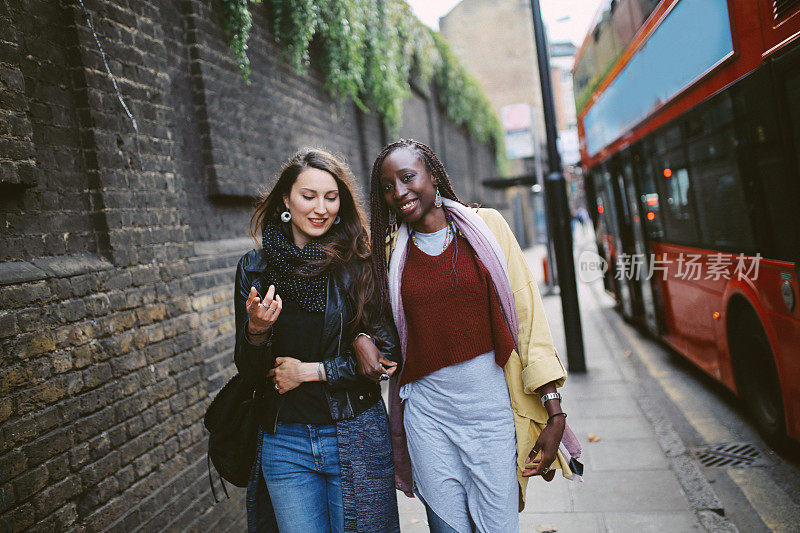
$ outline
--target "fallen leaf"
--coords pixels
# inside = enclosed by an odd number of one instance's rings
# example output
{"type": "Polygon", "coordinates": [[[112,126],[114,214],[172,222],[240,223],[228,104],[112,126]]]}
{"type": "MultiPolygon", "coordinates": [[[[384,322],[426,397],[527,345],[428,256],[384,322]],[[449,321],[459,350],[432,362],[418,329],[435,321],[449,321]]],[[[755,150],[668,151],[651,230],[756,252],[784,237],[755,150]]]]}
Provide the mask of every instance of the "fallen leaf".
{"type": "Polygon", "coordinates": [[[539,525],[537,528],[538,531],[542,533],[554,533],[558,531],[556,527],[551,525],[539,525]]]}
{"type": "Polygon", "coordinates": [[[625,357],[630,357],[632,355],[632,351],[630,350],[626,350],[624,353],[625,357]]]}
{"type": "Polygon", "coordinates": [[[410,522],[412,524],[416,524],[420,522],[420,520],[418,519],[411,519],[410,522]]]}
{"type": "Polygon", "coordinates": [[[598,442],[602,439],[598,436],[590,433],[589,435],[588,433],[588,438],[589,442],[598,442]]]}

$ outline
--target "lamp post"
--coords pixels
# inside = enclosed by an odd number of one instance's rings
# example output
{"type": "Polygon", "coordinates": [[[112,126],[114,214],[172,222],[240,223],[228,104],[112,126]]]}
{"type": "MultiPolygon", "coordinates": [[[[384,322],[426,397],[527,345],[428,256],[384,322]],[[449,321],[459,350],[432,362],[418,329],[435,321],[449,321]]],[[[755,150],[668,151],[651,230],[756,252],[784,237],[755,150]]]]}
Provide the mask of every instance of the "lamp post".
{"type": "Polygon", "coordinates": [[[531,0],[535,44],[542,95],[549,163],[549,172],[545,179],[545,199],[548,204],[548,224],[552,224],[550,232],[554,239],[554,244],[562,306],[568,365],[571,372],[586,372],[586,367],[576,281],[570,220],[571,214],[568,203],[565,178],[557,145],[557,130],[547,41],[542,20],[539,0],[531,0]]]}

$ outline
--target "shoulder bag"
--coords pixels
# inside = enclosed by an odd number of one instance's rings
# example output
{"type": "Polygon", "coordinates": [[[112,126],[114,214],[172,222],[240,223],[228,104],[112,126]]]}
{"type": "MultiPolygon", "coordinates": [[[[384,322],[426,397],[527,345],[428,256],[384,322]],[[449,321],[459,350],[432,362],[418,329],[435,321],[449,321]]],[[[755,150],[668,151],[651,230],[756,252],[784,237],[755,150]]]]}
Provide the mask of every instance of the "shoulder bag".
{"type": "MultiPolygon", "coordinates": [[[[235,374],[219,392],[209,406],[204,418],[204,425],[210,433],[207,459],[209,471],[209,479],[215,500],[218,502],[211,477],[210,466],[212,462],[220,477],[238,487],[247,487],[251,469],[255,459],[259,423],[255,415],[254,404],[255,387],[252,381],[245,380],[240,374],[235,374]]],[[[223,490],[228,497],[224,482],[222,481],[223,490]]]]}

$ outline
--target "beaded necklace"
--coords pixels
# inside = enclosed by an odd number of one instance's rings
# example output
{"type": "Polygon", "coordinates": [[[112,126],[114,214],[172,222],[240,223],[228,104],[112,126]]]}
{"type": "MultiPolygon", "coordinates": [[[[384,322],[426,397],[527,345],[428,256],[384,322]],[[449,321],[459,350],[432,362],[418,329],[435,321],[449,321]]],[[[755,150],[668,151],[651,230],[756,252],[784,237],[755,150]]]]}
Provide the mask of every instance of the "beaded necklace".
{"type": "MultiPolygon", "coordinates": [[[[453,232],[452,225],[452,221],[448,221],[446,234],[442,248],[442,252],[444,252],[451,241],[452,236],[453,232]]],[[[413,244],[419,248],[419,245],[416,237],[416,233],[414,230],[410,230],[410,236],[413,244]]]]}

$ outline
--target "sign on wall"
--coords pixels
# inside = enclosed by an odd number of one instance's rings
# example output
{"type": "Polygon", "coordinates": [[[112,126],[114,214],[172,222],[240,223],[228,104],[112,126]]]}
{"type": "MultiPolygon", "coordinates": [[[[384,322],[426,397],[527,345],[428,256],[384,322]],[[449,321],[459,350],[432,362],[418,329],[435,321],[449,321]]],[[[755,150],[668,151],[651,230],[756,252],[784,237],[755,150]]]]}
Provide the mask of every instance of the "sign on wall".
{"type": "Polygon", "coordinates": [[[505,140],[506,154],[509,159],[520,159],[533,157],[535,153],[534,140],[532,129],[532,109],[530,105],[526,104],[512,104],[501,108],[501,118],[505,133],[505,140]]]}

